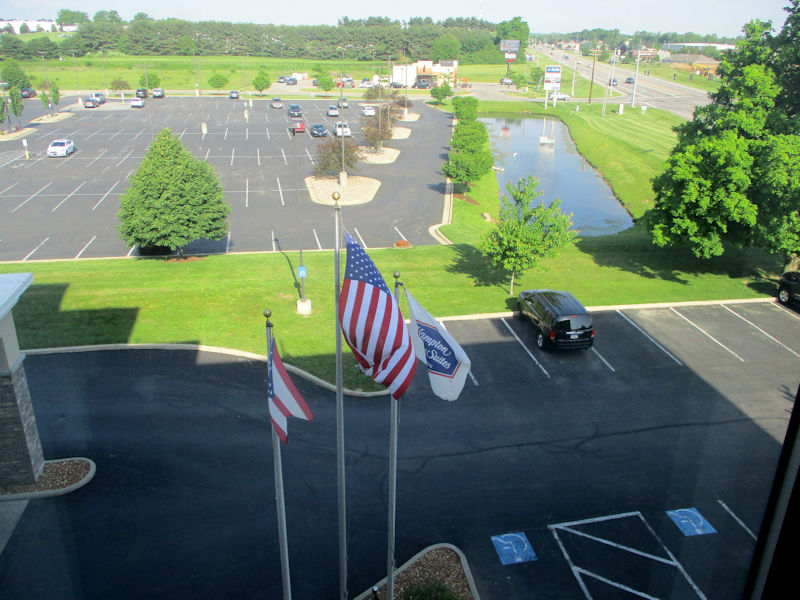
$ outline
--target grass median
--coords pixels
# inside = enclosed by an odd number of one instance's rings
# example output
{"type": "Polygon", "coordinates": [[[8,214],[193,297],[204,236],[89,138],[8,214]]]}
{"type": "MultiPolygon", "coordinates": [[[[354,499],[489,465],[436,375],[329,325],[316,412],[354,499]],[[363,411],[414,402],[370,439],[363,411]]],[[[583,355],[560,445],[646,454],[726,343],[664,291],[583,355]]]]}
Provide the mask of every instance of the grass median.
{"type": "MultiPolygon", "coordinates": [[[[124,259],[12,263],[0,265],[0,273],[33,272],[34,283],[13,310],[23,349],[109,343],[193,343],[232,348],[264,354],[264,308],[273,310],[274,333],[284,360],[329,381],[335,380],[334,259],[331,251],[307,251],[302,255],[308,271],[304,292],[312,302],[312,314],[304,317],[295,313],[300,287],[296,275],[299,258],[296,252],[210,256],[196,260],[124,259]]],[[[545,287],[570,290],[587,305],[746,298],[774,293],[774,284],[758,275],[778,273],[781,261],[760,251],[731,249],[722,257],[707,261],[697,259],[684,249],[662,249],[652,246],[641,221],[632,228],[616,235],[587,238],[545,263],[545,270],[530,272],[518,279],[518,289],[545,287]]],[[[495,272],[474,246],[481,233],[490,226],[481,214],[497,215],[499,189],[493,171],[454,199],[454,223],[441,229],[454,242],[452,246],[370,249],[369,253],[391,287],[393,271],[399,271],[406,286],[433,315],[446,316],[514,310],[516,303],[509,295],[509,279],[495,272]]],[[[661,168],[672,143],[675,118],[654,109],[599,116],[600,107],[564,103],[547,112],[565,121],[580,151],[598,168],[636,220],[641,218],[653,199],[648,182],[661,168]]],[[[543,106],[528,102],[482,103],[481,110],[532,115],[545,110],[543,106]]],[[[349,388],[377,389],[360,375],[350,354],[345,352],[345,381],[349,388]]]]}

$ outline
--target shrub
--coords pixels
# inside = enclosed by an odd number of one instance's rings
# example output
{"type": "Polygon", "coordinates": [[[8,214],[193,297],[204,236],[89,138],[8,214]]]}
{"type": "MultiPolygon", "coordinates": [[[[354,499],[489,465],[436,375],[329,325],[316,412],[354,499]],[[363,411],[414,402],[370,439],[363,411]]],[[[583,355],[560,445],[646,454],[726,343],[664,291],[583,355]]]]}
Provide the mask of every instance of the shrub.
{"type": "Polygon", "coordinates": [[[457,596],[446,586],[439,582],[429,582],[431,583],[413,584],[404,589],[400,596],[400,600],[458,600],[457,596]]]}

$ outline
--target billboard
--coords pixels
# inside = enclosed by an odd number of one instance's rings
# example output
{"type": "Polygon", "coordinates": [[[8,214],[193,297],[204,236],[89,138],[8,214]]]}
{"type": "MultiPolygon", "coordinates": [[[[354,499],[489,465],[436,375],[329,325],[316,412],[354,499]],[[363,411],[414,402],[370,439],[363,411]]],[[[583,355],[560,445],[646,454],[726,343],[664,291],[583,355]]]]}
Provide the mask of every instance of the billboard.
{"type": "Polygon", "coordinates": [[[500,40],[500,52],[511,52],[516,53],[520,51],[520,40],[500,40]]]}

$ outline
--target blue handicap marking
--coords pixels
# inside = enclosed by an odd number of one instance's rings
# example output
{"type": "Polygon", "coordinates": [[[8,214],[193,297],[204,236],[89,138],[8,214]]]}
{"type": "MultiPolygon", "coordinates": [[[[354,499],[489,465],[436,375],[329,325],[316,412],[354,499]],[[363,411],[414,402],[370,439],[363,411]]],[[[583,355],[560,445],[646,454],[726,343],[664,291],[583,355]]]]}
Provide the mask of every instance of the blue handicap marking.
{"type": "Polygon", "coordinates": [[[694,508],[686,508],[667,511],[667,514],[685,536],[690,536],[703,535],[717,533],[716,529],[694,508]]]}
{"type": "Polygon", "coordinates": [[[537,560],[537,557],[526,536],[522,531],[517,533],[509,533],[490,537],[500,560],[503,565],[516,564],[537,560]]]}

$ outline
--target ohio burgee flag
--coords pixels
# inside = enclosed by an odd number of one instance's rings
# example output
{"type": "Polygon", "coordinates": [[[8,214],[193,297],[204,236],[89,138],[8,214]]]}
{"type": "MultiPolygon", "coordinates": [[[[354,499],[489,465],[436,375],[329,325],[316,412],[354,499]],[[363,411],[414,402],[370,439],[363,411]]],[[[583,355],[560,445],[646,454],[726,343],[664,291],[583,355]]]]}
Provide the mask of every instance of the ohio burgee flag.
{"type": "Polygon", "coordinates": [[[417,358],[426,363],[432,390],[440,398],[451,401],[456,400],[462,390],[471,365],[469,358],[457,342],[413,297],[406,288],[406,296],[409,307],[411,336],[417,358]]]}
{"type": "Polygon", "coordinates": [[[270,417],[274,428],[280,440],[284,443],[288,443],[288,417],[291,416],[310,421],[314,420],[313,415],[309,407],[291,380],[278,353],[274,338],[273,337],[270,358],[268,400],[270,417]]]}
{"type": "Polygon", "coordinates": [[[344,279],[340,295],[339,318],[344,336],[363,372],[388,388],[392,396],[397,399],[405,392],[412,380],[416,367],[416,360],[410,336],[398,305],[374,263],[350,234],[346,232],[347,259],[344,279]]]}

